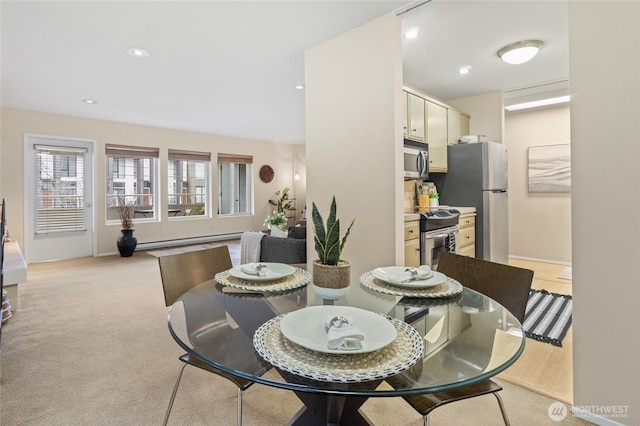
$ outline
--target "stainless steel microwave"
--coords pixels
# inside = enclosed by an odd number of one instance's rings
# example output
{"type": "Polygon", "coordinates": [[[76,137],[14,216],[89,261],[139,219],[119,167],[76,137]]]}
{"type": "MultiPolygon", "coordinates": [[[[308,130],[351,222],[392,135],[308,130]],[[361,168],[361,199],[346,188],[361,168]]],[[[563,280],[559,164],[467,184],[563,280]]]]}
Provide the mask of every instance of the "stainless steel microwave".
{"type": "Polygon", "coordinates": [[[404,179],[424,179],[428,178],[429,154],[428,149],[428,145],[426,144],[405,140],[404,145],[404,179]]]}

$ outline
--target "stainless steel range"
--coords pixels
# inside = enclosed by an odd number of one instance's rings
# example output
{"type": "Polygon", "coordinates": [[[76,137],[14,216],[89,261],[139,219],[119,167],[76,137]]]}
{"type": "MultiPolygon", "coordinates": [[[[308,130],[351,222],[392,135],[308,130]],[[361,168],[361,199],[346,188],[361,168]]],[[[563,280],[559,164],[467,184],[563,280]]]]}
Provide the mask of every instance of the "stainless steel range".
{"type": "Polygon", "coordinates": [[[457,252],[458,247],[457,243],[458,225],[460,213],[455,209],[448,209],[445,208],[432,211],[420,213],[420,249],[421,265],[430,265],[432,269],[437,269],[441,253],[445,251],[453,252],[457,252]]]}

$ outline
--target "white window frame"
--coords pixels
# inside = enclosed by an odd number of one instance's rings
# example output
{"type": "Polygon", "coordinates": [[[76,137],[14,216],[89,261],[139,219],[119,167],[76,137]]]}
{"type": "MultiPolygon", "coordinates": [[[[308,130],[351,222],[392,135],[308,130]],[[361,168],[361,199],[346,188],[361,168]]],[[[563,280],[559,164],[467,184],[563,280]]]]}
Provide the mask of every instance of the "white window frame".
{"type": "Polygon", "coordinates": [[[244,155],[224,154],[218,154],[218,217],[241,216],[253,214],[253,188],[252,157],[244,155]],[[240,165],[247,166],[242,177],[241,177],[240,165]],[[226,205],[225,198],[230,198],[234,200],[226,205]],[[244,178],[244,188],[240,187],[240,181],[244,178]],[[241,198],[246,207],[241,210],[241,198]],[[223,207],[229,207],[228,211],[223,211],[223,207]],[[225,174],[229,176],[222,176],[225,174]]]}

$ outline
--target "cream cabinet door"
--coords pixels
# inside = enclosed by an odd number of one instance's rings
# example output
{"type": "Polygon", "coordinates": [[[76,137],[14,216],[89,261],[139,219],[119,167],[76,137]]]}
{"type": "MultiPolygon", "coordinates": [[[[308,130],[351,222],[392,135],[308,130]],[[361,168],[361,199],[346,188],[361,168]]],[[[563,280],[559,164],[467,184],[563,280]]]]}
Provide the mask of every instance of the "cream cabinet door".
{"type": "Polygon", "coordinates": [[[405,266],[410,267],[420,267],[420,238],[405,241],[405,266]]]}
{"type": "Polygon", "coordinates": [[[429,172],[447,172],[447,136],[448,132],[447,119],[447,108],[432,102],[426,101],[427,109],[427,142],[429,146],[429,158],[430,156],[429,172]]]}
{"type": "Polygon", "coordinates": [[[413,140],[423,142],[425,141],[425,100],[410,93],[408,93],[408,121],[407,138],[413,140]]]}

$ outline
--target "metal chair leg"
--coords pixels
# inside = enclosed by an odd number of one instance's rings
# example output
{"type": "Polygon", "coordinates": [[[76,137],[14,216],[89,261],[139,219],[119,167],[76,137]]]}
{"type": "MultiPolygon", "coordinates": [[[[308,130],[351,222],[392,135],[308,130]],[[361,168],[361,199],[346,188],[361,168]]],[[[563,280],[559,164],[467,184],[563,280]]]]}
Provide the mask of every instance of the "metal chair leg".
{"type": "Polygon", "coordinates": [[[430,422],[429,421],[428,415],[424,415],[423,418],[423,426],[429,426],[430,422]]]}
{"type": "Polygon", "coordinates": [[[167,425],[170,414],[175,398],[181,379],[184,370],[187,365],[187,363],[183,364],[179,371],[177,379],[173,389],[169,404],[164,418],[163,425],[163,426],[167,425]]]}
{"type": "Polygon", "coordinates": [[[498,402],[503,418],[504,421],[506,426],[510,426],[510,421],[509,421],[507,413],[502,400],[500,396],[497,392],[493,392],[493,394],[496,398],[498,402]]]}
{"type": "Polygon", "coordinates": [[[238,387],[237,392],[237,424],[238,426],[242,426],[242,389],[238,387]]]}

